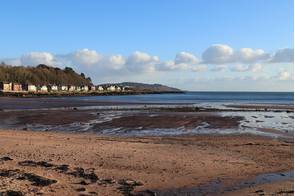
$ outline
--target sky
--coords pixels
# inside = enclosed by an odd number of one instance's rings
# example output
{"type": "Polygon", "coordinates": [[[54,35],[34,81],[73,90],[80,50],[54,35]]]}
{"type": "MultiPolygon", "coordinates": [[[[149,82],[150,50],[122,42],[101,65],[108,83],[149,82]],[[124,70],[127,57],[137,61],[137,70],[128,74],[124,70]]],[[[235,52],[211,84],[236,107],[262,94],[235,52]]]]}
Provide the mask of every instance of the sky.
{"type": "Polygon", "coordinates": [[[78,73],[83,73],[91,78],[94,84],[129,82],[138,82],[152,84],[156,83],[191,91],[294,91],[294,4],[293,0],[280,1],[276,0],[207,0],[163,0],[159,1],[151,0],[112,0],[108,1],[88,0],[83,1],[31,0],[2,0],[1,4],[0,23],[2,27],[0,31],[0,61],[13,66],[36,66],[42,63],[50,66],[62,68],[71,67],[78,73]]]}

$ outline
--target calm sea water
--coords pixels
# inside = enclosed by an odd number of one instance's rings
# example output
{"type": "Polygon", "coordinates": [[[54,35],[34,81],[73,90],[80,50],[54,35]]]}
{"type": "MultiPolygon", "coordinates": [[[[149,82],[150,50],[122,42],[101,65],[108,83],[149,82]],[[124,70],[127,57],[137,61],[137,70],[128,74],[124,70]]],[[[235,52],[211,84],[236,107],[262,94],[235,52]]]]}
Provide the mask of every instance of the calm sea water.
{"type": "Polygon", "coordinates": [[[79,97],[75,97],[57,98],[60,99],[91,100],[114,101],[134,102],[167,103],[191,103],[214,102],[237,103],[259,103],[282,104],[287,104],[294,105],[294,92],[187,92],[184,94],[163,94],[141,95],[135,95],[113,96],[101,96],[79,97]]]}

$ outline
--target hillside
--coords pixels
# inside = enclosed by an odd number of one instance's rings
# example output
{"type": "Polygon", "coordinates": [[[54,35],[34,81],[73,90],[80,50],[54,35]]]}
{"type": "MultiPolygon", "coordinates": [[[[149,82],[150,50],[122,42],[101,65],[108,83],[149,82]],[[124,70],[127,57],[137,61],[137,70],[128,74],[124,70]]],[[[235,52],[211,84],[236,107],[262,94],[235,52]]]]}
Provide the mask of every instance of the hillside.
{"type": "Polygon", "coordinates": [[[121,83],[114,83],[110,85],[118,85],[127,86],[138,89],[143,90],[161,91],[167,91],[165,92],[174,91],[181,91],[180,89],[169,87],[165,85],[157,84],[147,84],[132,82],[125,82],[121,83]]]}
{"type": "Polygon", "coordinates": [[[55,84],[60,85],[58,84],[69,85],[91,85],[91,79],[89,76],[87,79],[83,73],[77,74],[73,69],[69,67],[65,67],[62,71],[60,68],[56,68],[42,64],[35,67],[27,66],[29,67],[6,65],[3,61],[0,65],[0,82],[4,81],[9,82],[24,84],[30,83],[36,85],[40,85],[55,84]]]}

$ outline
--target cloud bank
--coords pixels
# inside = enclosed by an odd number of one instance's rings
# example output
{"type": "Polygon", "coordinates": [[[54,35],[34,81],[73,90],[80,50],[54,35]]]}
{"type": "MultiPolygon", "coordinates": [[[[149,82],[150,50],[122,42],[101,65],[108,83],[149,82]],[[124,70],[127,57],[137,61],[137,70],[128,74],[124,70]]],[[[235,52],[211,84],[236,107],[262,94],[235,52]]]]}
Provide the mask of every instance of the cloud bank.
{"type": "Polygon", "coordinates": [[[240,49],[235,52],[234,52],[232,48],[226,45],[218,44],[214,44],[216,45],[213,45],[207,49],[202,54],[203,64],[214,64],[218,65],[223,64],[229,64],[241,62],[241,63],[250,64],[256,63],[261,61],[265,63],[274,63],[293,62],[294,60],[294,49],[291,49],[287,47],[278,49],[276,53],[272,55],[268,54],[270,53],[266,53],[261,49],[255,50],[255,51],[250,48],[244,48],[240,49]]]}

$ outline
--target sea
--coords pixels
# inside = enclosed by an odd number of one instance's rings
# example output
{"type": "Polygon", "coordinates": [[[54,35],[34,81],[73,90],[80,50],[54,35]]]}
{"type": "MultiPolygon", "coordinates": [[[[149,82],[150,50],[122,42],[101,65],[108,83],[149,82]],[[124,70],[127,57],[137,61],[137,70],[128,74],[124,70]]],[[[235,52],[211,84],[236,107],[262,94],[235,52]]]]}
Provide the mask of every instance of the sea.
{"type": "Polygon", "coordinates": [[[270,104],[279,104],[294,105],[294,92],[197,92],[189,91],[184,93],[151,94],[143,95],[133,95],[111,96],[99,96],[77,97],[72,97],[56,98],[59,99],[86,100],[114,101],[127,102],[150,103],[202,103],[206,102],[225,103],[236,103],[259,104],[263,103],[270,104]]]}

